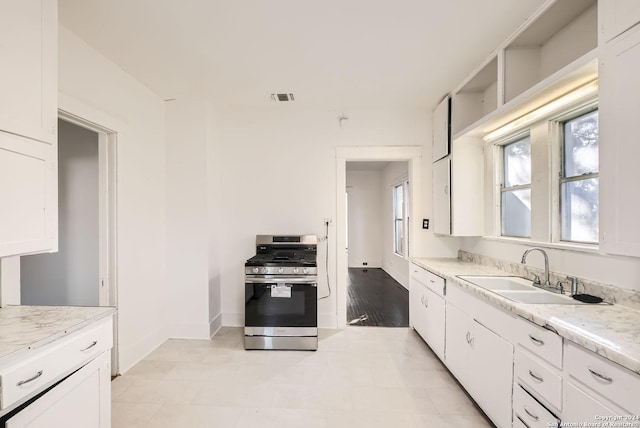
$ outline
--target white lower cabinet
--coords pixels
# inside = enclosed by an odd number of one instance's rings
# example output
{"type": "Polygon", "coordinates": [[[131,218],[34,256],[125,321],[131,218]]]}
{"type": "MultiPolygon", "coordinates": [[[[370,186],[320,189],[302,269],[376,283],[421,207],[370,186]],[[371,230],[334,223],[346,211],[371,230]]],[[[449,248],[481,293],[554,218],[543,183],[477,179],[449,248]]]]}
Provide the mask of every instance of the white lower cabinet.
{"type": "Polygon", "coordinates": [[[411,324],[439,358],[444,361],[445,343],[445,301],[443,296],[445,283],[444,279],[433,274],[418,266],[412,264],[410,275],[410,318],[411,324]]]}
{"type": "Polygon", "coordinates": [[[452,304],[447,303],[446,314],[446,363],[449,368],[490,419],[499,427],[506,427],[511,426],[511,408],[513,373],[513,345],[476,321],[469,315],[452,304]]]}
{"type": "Polygon", "coordinates": [[[110,374],[110,352],[104,352],[97,358],[68,377],[5,422],[6,428],[49,428],[54,427],[77,428],[107,428],[111,426],[110,403],[111,397],[110,374]]]}
{"type": "Polygon", "coordinates": [[[640,375],[635,373],[571,342],[565,344],[565,388],[563,418],[563,422],[602,422],[602,416],[619,416],[618,422],[623,422],[639,424],[640,420],[623,419],[630,417],[640,417],[640,375]]]}

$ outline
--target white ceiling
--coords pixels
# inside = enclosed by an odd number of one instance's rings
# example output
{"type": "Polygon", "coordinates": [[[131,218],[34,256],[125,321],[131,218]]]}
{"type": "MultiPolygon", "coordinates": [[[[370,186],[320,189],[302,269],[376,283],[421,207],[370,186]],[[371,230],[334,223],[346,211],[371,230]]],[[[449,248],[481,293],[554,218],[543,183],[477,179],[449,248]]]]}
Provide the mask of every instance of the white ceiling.
{"type": "Polygon", "coordinates": [[[260,106],[270,104],[269,95],[274,92],[294,92],[296,100],[291,106],[344,111],[357,108],[433,108],[442,96],[457,85],[542,4],[542,0],[153,0],[59,0],[60,22],[164,99],[198,95],[206,96],[219,106],[260,106]]]}

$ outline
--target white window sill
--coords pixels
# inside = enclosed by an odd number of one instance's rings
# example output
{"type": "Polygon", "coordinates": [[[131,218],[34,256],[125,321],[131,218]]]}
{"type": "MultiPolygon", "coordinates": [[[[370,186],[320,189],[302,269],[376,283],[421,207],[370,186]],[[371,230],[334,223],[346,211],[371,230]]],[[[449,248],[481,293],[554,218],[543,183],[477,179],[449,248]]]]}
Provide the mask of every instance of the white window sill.
{"type": "Polygon", "coordinates": [[[586,244],[563,242],[550,242],[536,241],[524,238],[516,238],[497,236],[484,236],[481,238],[491,241],[510,243],[531,246],[563,250],[587,253],[595,254],[599,254],[599,246],[596,244],[586,244]]]}

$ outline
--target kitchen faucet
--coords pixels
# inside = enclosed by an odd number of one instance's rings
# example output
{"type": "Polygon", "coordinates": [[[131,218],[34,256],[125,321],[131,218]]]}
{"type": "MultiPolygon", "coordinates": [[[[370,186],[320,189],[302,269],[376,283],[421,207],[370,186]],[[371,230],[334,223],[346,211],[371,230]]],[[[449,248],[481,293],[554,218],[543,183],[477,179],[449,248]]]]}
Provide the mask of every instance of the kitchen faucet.
{"type": "MultiPolygon", "coordinates": [[[[532,251],[536,250],[541,252],[544,257],[544,265],[545,273],[544,271],[545,278],[544,287],[551,287],[549,276],[549,262],[548,257],[545,251],[542,248],[534,247],[526,250],[523,255],[521,261],[522,264],[526,264],[526,258],[528,254],[532,251]]],[[[539,278],[537,281],[538,285],[540,283],[539,278]]]]}

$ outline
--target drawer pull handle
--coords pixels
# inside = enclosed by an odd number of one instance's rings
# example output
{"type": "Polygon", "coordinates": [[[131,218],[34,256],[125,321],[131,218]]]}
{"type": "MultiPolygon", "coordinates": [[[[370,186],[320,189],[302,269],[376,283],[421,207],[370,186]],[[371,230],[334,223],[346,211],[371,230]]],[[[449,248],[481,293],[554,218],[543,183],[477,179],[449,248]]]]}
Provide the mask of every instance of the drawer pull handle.
{"type": "Polygon", "coordinates": [[[17,386],[21,386],[36,380],[37,379],[43,374],[43,370],[40,370],[32,377],[28,379],[20,381],[15,385],[17,386]]]}
{"type": "Polygon", "coordinates": [[[80,350],[82,352],[86,351],[92,348],[97,345],[98,341],[93,341],[90,345],[80,350]]]}
{"type": "Polygon", "coordinates": [[[603,375],[595,371],[590,367],[588,367],[588,370],[591,374],[599,379],[604,381],[608,383],[612,383],[613,381],[613,379],[609,377],[603,375]]]}
{"type": "Polygon", "coordinates": [[[539,339],[538,339],[530,334],[529,333],[529,338],[537,345],[541,346],[544,345],[544,341],[539,339]]]}
{"type": "Polygon", "coordinates": [[[540,420],[539,419],[539,417],[531,412],[525,405],[524,408],[524,409],[527,414],[533,419],[536,421],[540,420]]]}
{"type": "Polygon", "coordinates": [[[424,298],[424,302],[423,303],[426,309],[427,307],[428,309],[429,301],[428,303],[428,298],[425,294],[424,298]]]}
{"type": "Polygon", "coordinates": [[[541,377],[537,375],[530,370],[529,369],[529,373],[532,378],[539,382],[544,382],[544,379],[541,377]]]}

